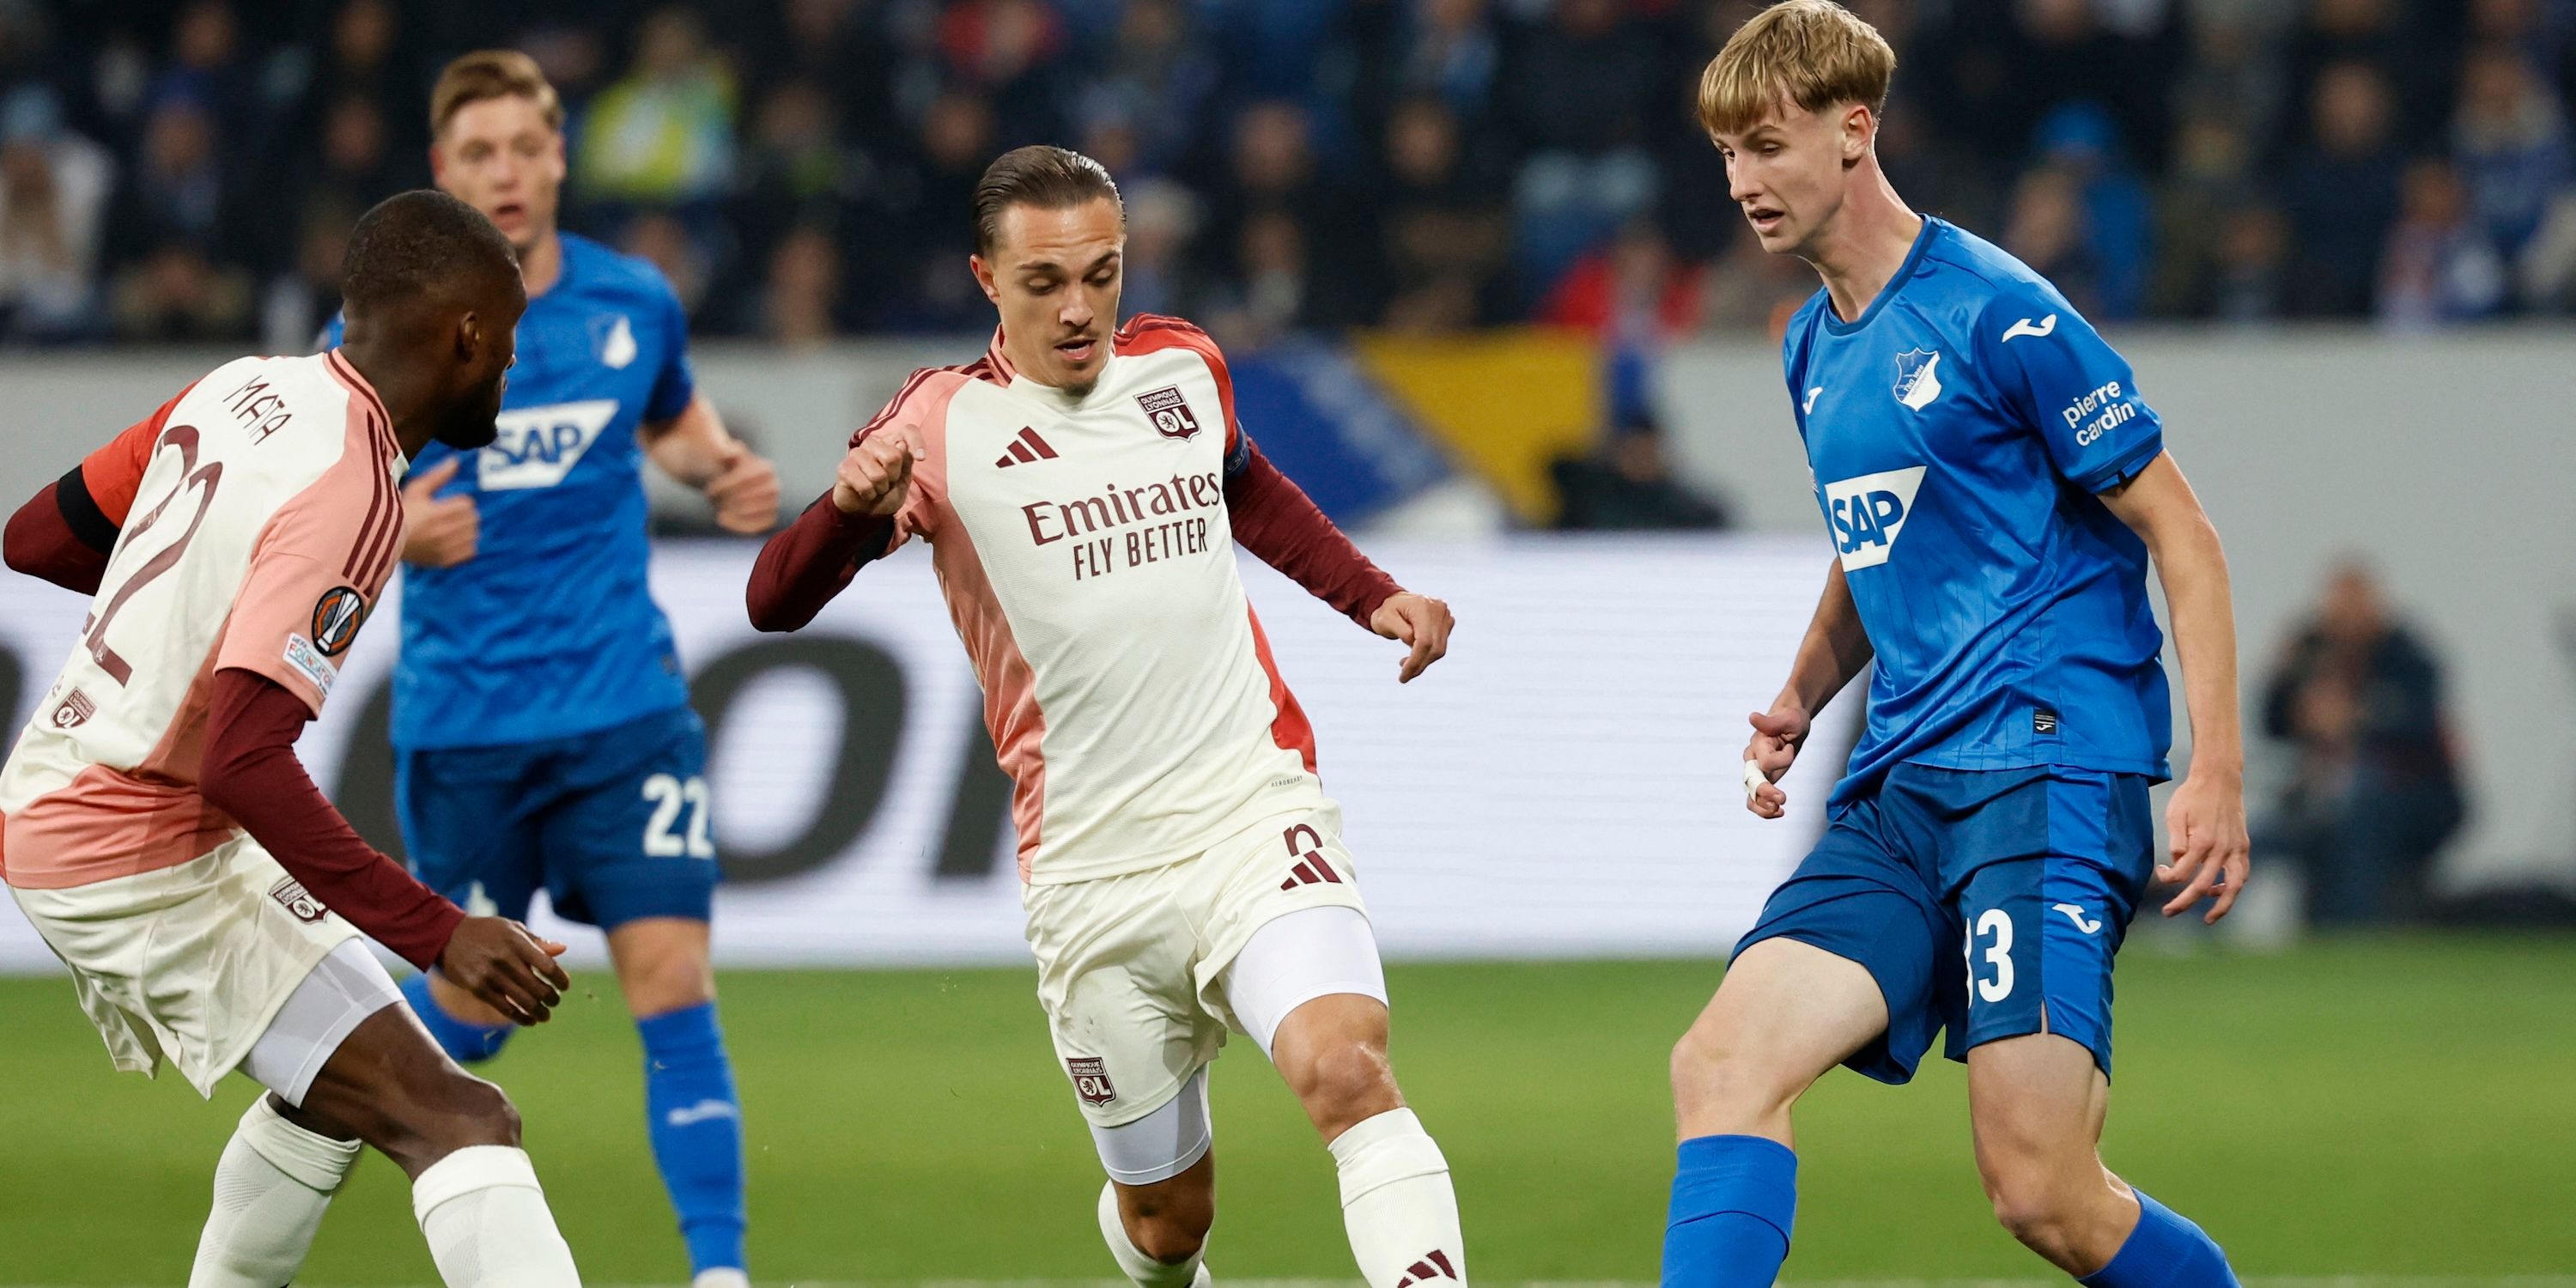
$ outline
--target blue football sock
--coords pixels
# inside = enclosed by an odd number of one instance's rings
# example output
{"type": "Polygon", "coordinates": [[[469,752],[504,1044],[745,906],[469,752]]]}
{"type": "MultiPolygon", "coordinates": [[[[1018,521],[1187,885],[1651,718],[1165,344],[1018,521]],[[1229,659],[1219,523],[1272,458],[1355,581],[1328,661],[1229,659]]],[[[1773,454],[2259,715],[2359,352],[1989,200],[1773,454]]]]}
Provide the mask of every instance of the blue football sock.
{"type": "Polygon", "coordinates": [[[1662,1282],[1668,1288],[1766,1288],[1774,1282],[1789,1249],[1795,1204],[1796,1156],[1789,1147],[1765,1138],[1741,1135],[1715,1135],[1686,1140],[1679,1145],[1664,1252],[1662,1282]]]}
{"type": "Polygon", "coordinates": [[[430,990],[430,975],[424,972],[410,977],[401,983],[400,991],[435,1041],[451,1058],[462,1064],[473,1064],[490,1058],[498,1053],[517,1026],[507,1023],[491,1026],[470,1022],[453,1016],[437,1003],[430,990]]]}
{"type": "Polygon", "coordinates": [[[2078,1281],[2087,1288],[2238,1288],[2239,1283],[2219,1246],[2194,1223],[2170,1210],[2142,1192],[2134,1192],[2141,1208],[2138,1224],[2106,1267],[2078,1281]]]}
{"type": "Polygon", "coordinates": [[[693,1274],[714,1268],[745,1268],[746,1203],[743,1136],[733,1076],[712,1002],[637,1021],[645,1052],[645,1087],[651,1144],[690,1254],[693,1274]]]}

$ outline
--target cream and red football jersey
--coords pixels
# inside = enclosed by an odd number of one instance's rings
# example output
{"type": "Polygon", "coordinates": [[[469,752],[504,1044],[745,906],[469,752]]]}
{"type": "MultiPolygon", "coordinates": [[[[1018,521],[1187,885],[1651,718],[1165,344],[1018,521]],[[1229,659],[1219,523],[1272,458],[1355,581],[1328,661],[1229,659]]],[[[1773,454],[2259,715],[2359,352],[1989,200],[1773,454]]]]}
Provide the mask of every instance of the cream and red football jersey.
{"type": "Polygon", "coordinates": [[[1097,384],[1080,398],[1021,377],[1003,353],[999,334],[978,363],[919,372],[860,434],[916,435],[928,454],[916,464],[893,542],[925,538],[954,622],[984,689],[986,722],[1014,791],[1020,872],[1033,884],[1083,880],[1148,869],[1189,857],[1260,820],[1324,804],[1310,726],[1279,674],[1239,577],[1224,493],[1229,458],[1242,446],[1229,375],[1216,344],[1192,324],[1146,314],[1117,332],[1097,384]]]}
{"type": "Polygon", "coordinates": [[[65,888],[186,863],[225,842],[236,827],[196,792],[214,674],[225,667],[256,671],[298,695],[317,713],[397,558],[404,524],[398,485],[405,463],[383,406],[365,380],[335,351],[313,356],[244,358],[214,370],[98,454],[83,469],[96,495],[130,500],[121,533],[69,659],[0,772],[0,869],[17,888],[65,888]]]}

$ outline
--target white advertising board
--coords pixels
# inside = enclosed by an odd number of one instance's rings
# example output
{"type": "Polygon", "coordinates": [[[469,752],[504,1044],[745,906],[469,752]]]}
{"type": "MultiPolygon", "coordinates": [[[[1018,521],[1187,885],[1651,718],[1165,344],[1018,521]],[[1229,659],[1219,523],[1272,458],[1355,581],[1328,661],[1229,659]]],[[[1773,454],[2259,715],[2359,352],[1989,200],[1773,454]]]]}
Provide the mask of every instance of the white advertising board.
{"type": "MultiPolygon", "coordinates": [[[[1744,717],[1775,693],[1819,590],[1828,555],[1815,539],[1743,538],[1536,538],[1470,546],[1373,543],[1372,554],[1409,586],[1449,599],[1460,621],[1449,658],[1410,686],[1394,683],[1401,649],[1358,628],[1249,559],[1244,573],[1282,669],[1316,727],[1325,786],[1340,802],[1379,936],[1392,958],[1722,954],[1820,829],[1818,808],[1850,740],[1850,710],[1818,734],[1809,766],[1790,778],[1791,817],[1766,824],[1741,808],[1744,717]]],[[[1009,963],[1026,959],[1006,791],[980,723],[980,699],[922,551],[909,549],[863,575],[805,632],[777,637],[752,632],[742,607],[752,545],[711,541],[660,546],[653,576],[709,722],[716,833],[729,873],[715,920],[719,960],[742,965],[1009,963]]],[[[391,844],[382,717],[398,633],[390,601],[352,652],[328,713],[300,745],[305,761],[374,840],[391,844]]],[[[24,722],[66,654],[83,606],[76,597],[15,577],[0,604],[0,696],[24,722]]],[[[0,970],[48,970],[54,962],[22,917],[0,913],[0,970]]],[[[570,929],[578,955],[596,961],[597,935],[570,929]]]]}

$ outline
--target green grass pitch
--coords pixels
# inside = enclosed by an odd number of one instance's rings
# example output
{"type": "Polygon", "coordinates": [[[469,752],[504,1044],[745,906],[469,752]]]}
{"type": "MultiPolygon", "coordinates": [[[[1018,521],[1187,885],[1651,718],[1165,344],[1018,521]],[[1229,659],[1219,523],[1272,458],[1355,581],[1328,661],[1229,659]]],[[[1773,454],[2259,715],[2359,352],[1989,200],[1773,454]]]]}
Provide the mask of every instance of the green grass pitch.
{"type": "MultiPolygon", "coordinates": [[[[2114,1167],[2211,1228],[2250,1276],[2493,1276],[2576,1273],[2576,939],[2377,938],[2313,944],[2277,957],[2132,947],[2119,979],[2119,1071],[2106,1154],[2114,1167]]],[[[1100,1172],[1043,1034],[1028,970],[728,974],[723,1003],[750,1126],[754,1267],[763,1283],[1097,1277],[1111,1272],[1091,1217],[1100,1172]]],[[[1398,1072],[1453,1164],[1480,1281],[1652,1279],[1670,1164],[1665,1052],[1720,975],[1709,962],[1414,965],[1393,970],[1398,1072]]],[[[215,1156],[252,1088],[237,1078],[208,1106],[176,1080],[115,1075],[60,979],[0,980],[0,1285],[176,1284],[190,1258],[215,1156]]],[[[1885,1088],[1838,1070],[1801,1110],[1803,1198],[1791,1279],[2046,1277],[1989,1219],[1971,1166],[1962,1069],[1936,1059],[1912,1087],[1885,1088]]],[[[487,1071],[515,1095],[556,1213],[593,1284],[676,1283],[681,1254],[641,1133],[637,1043],[604,975],[590,974],[552,1027],[525,1035],[487,1071]]],[[[1239,1040],[1215,1074],[1221,1208],[1210,1263],[1222,1276],[1349,1278],[1329,1160],[1258,1053],[1239,1040]]],[[[339,1286],[434,1283],[397,1171],[370,1157],[333,1208],[305,1280],[339,1286]]]]}

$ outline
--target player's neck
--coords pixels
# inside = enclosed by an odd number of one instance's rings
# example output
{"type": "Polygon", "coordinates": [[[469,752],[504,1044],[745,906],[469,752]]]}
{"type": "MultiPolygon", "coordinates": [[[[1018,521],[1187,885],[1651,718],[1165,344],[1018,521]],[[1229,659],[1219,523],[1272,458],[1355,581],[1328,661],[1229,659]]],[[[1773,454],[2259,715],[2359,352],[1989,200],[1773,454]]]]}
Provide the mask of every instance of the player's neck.
{"type": "Polygon", "coordinates": [[[539,237],[520,257],[521,273],[527,296],[533,300],[551,288],[561,277],[563,258],[561,237],[556,229],[548,228],[539,237]]]}
{"type": "Polygon", "coordinates": [[[1847,323],[1859,320],[1901,270],[1923,228],[1923,218],[1908,208],[1872,163],[1865,175],[1855,176],[1854,189],[1832,223],[1805,256],[1821,275],[1838,319],[1847,323]]]}
{"type": "Polygon", "coordinates": [[[386,411],[396,441],[406,460],[415,460],[436,435],[439,421],[433,410],[433,395],[417,380],[404,377],[406,364],[399,358],[381,353],[371,346],[342,345],[340,354],[374,392],[386,411]]]}

